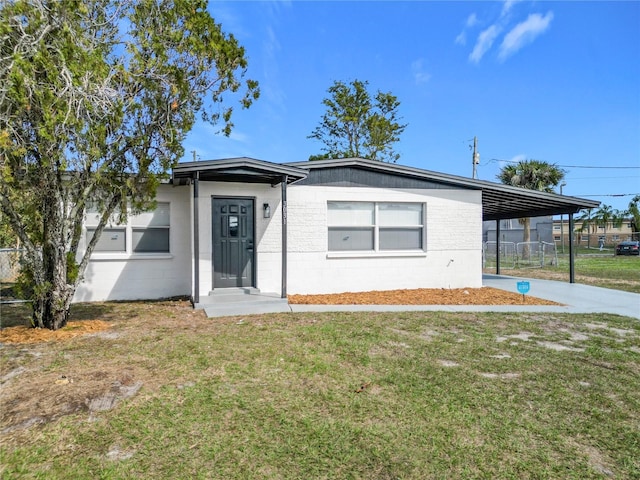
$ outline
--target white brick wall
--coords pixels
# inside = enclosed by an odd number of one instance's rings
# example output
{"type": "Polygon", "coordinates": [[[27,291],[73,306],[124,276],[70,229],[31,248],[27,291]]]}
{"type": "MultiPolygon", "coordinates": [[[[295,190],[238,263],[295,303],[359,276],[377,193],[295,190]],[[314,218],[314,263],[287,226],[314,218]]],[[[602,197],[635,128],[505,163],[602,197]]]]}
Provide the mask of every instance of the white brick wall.
{"type": "Polygon", "coordinates": [[[449,288],[478,287],[482,286],[481,255],[481,223],[482,209],[480,192],[463,190],[394,190],[367,188],[352,188],[309,186],[293,186],[289,191],[290,207],[289,226],[288,293],[337,293],[351,291],[385,290],[400,288],[449,288]],[[327,254],[327,201],[421,202],[426,204],[426,251],[415,255],[399,254],[398,256],[373,254],[365,255],[354,254],[346,258],[339,255],[327,254]]]}
{"type": "MultiPolygon", "coordinates": [[[[288,187],[288,293],[336,293],[350,291],[386,290],[398,288],[447,288],[478,287],[482,286],[481,251],[482,209],[480,192],[463,190],[403,190],[292,185],[288,187]],[[419,202],[426,204],[426,251],[411,255],[355,255],[345,258],[327,253],[327,203],[331,201],[419,202]]],[[[78,289],[73,301],[148,299],[193,294],[193,245],[192,238],[193,186],[160,185],[158,201],[171,203],[170,255],[146,256],[130,256],[122,254],[95,254],[87,270],[85,280],[78,289]]],[[[199,241],[200,295],[206,295],[212,289],[212,237],[211,196],[229,196],[247,197],[255,199],[256,255],[256,286],[264,292],[280,293],[281,283],[281,188],[260,184],[199,182],[199,241]],[[263,219],[262,207],[265,202],[271,205],[271,218],[263,219]]]]}
{"type": "Polygon", "coordinates": [[[191,262],[190,221],[188,187],[175,187],[163,184],[158,187],[157,201],[170,203],[170,255],[165,255],[105,253],[94,252],[86,270],[84,280],[79,286],[74,296],[74,302],[91,301],[150,299],[189,295],[191,288],[191,262]]]}

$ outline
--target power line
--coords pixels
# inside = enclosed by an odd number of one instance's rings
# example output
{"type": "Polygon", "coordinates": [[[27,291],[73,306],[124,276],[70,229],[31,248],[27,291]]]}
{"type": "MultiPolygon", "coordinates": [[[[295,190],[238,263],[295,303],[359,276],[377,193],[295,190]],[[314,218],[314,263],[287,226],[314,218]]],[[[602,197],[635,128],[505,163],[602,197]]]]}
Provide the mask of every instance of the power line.
{"type": "MultiPolygon", "coordinates": [[[[640,169],[640,166],[591,166],[569,165],[556,165],[554,166],[569,168],[595,169],[640,169]]],[[[505,160],[497,159],[490,159],[485,165],[489,163],[498,162],[502,162],[516,164],[520,163],[520,161],[505,160]]]]}
{"type": "Polygon", "coordinates": [[[600,176],[596,177],[565,177],[564,181],[565,180],[591,180],[598,179],[596,180],[607,179],[621,179],[636,178],[640,178],[640,176],[634,175],[630,175],[626,176],[604,177],[600,176]]]}
{"type": "Polygon", "coordinates": [[[582,197],[620,197],[631,196],[640,195],[640,193],[627,193],[623,194],[593,194],[589,195],[583,194],[577,194],[571,196],[582,197]]]}

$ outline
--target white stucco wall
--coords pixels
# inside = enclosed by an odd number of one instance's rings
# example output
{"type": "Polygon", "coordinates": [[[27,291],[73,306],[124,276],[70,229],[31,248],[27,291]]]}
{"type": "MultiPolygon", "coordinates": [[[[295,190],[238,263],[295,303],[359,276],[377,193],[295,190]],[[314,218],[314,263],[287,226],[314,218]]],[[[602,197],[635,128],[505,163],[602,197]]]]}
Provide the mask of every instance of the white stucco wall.
{"type": "MultiPolygon", "coordinates": [[[[168,202],[170,206],[170,254],[144,254],[104,253],[94,252],[86,270],[84,280],[79,286],[74,296],[74,302],[117,300],[153,299],[185,295],[189,295],[191,288],[191,252],[189,187],[175,187],[164,184],[159,186],[157,197],[158,202],[168,202]]],[[[126,233],[130,237],[130,229],[126,233]]]]}
{"type": "Polygon", "coordinates": [[[436,190],[404,190],[310,186],[293,186],[289,189],[288,260],[288,294],[335,293],[406,288],[478,288],[482,286],[482,251],[481,247],[482,219],[481,193],[477,191],[440,189],[436,190]],[[343,254],[328,252],[327,201],[418,202],[426,204],[426,234],[425,251],[417,253],[400,252],[361,254],[357,253],[343,254]]]}

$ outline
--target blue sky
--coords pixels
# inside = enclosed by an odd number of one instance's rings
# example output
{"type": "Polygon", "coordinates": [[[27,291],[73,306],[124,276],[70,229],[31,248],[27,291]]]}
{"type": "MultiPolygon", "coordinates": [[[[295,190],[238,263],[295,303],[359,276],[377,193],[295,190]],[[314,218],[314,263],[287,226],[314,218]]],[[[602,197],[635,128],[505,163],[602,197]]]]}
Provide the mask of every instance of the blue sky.
{"type": "Polygon", "coordinates": [[[234,110],[235,129],[229,138],[214,134],[215,127],[199,124],[185,141],[185,160],[192,160],[193,149],[200,160],[245,156],[275,162],[303,161],[321,152],[322,144],[307,137],[318,124],[325,109],[321,103],[334,81],[368,80],[370,91],[392,92],[400,102],[399,113],[407,127],[395,149],[401,156],[398,164],[472,177],[470,144],[477,135],[480,155],[478,179],[493,181],[506,160],[536,159],[554,163],[568,170],[563,194],[587,197],[624,210],[634,194],[640,193],[640,1],[598,2],[504,1],[489,2],[417,1],[294,1],[286,2],[212,1],[209,8],[215,19],[245,47],[249,63],[247,77],[260,81],[261,97],[249,110],[234,110]]]}

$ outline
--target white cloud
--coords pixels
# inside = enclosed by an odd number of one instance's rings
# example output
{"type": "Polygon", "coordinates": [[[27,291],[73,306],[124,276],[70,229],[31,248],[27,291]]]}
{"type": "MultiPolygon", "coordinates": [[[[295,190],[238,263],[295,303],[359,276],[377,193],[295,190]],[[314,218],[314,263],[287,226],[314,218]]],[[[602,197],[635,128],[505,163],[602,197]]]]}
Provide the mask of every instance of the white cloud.
{"type": "Polygon", "coordinates": [[[411,63],[411,69],[414,79],[415,83],[419,85],[427,82],[431,79],[431,74],[427,73],[424,69],[424,59],[419,59],[411,63]]]}
{"type": "Polygon", "coordinates": [[[503,4],[501,15],[503,17],[509,13],[509,12],[515,4],[516,3],[521,0],[505,0],[503,4]]]}
{"type": "Polygon", "coordinates": [[[502,29],[499,26],[494,24],[480,33],[477,40],[474,48],[472,52],[469,57],[469,60],[474,63],[478,63],[484,55],[491,47],[496,38],[502,29]]]}
{"type": "Polygon", "coordinates": [[[235,129],[233,129],[228,138],[236,142],[243,143],[248,143],[250,138],[250,136],[235,129]]]}
{"type": "Polygon", "coordinates": [[[545,16],[538,14],[530,14],[526,20],[518,24],[510,31],[506,34],[500,47],[498,58],[503,61],[510,56],[526,45],[534,41],[540,35],[548,29],[553,18],[553,12],[549,11],[545,16]]]}
{"type": "Polygon", "coordinates": [[[474,26],[478,23],[478,19],[476,14],[472,12],[467,18],[465,22],[465,26],[463,30],[455,39],[455,44],[466,45],[467,39],[466,30],[474,26]]]}

